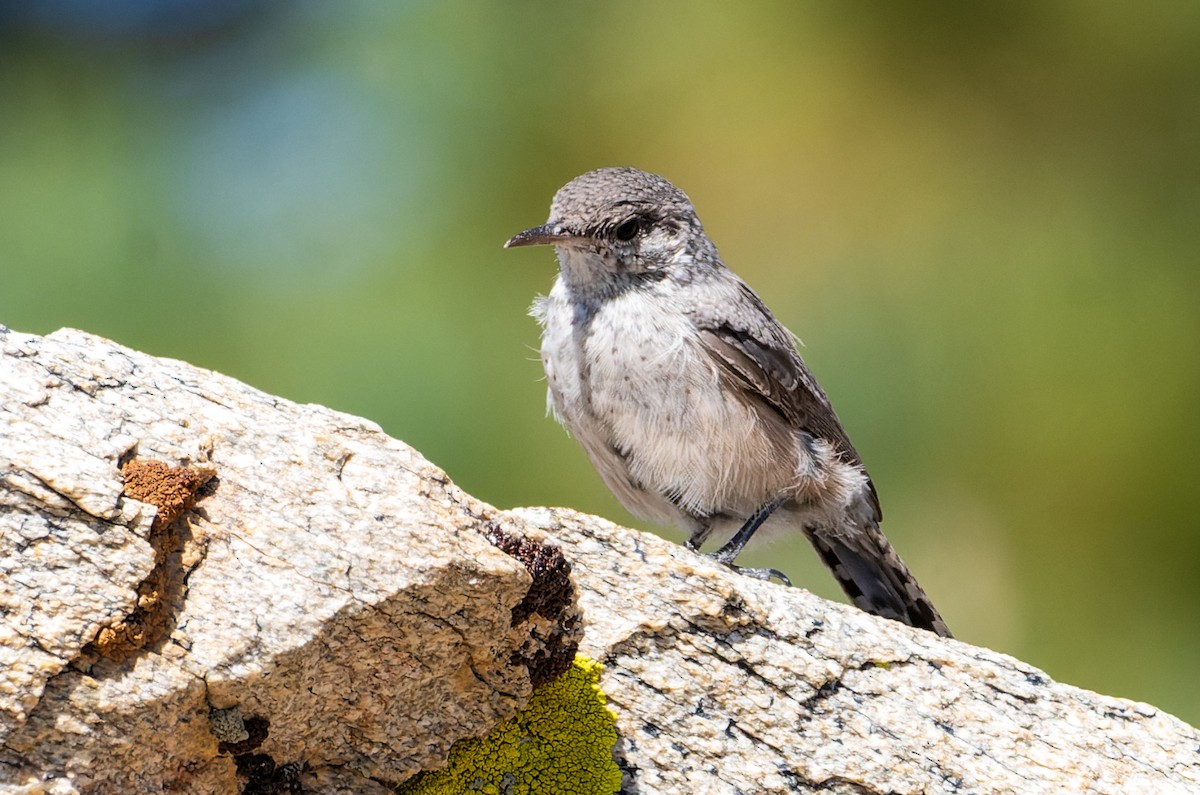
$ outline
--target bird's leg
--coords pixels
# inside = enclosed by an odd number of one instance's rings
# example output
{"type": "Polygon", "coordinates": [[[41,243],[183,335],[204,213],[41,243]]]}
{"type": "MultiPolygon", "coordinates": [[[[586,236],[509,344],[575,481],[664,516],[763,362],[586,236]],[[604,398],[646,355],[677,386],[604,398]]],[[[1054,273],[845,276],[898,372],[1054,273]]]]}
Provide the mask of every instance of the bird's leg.
{"type": "Polygon", "coordinates": [[[759,509],[749,517],[733,537],[714,554],[715,559],[730,566],[758,529],[782,503],[783,499],[777,499],[759,508],[759,509]]]}
{"type": "Polygon", "coordinates": [[[742,567],[733,564],[736,558],[759,528],[784,501],[781,497],[761,507],[751,515],[733,537],[717,551],[708,556],[742,574],[763,580],[777,579],[786,585],[791,586],[789,578],[777,569],[742,567]]]}

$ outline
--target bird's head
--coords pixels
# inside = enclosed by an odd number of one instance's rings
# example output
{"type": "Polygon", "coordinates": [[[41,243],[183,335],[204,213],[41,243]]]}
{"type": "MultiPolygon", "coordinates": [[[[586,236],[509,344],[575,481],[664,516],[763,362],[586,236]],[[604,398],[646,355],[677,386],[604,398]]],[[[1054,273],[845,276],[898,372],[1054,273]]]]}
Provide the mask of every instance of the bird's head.
{"type": "Polygon", "coordinates": [[[597,169],[574,179],[559,190],[553,200],[548,222],[519,233],[506,242],[505,248],[548,244],[555,245],[564,279],[569,287],[588,291],[613,289],[636,280],[664,278],[673,270],[692,267],[698,247],[711,247],[689,198],[664,178],[629,167],[597,169]]]}

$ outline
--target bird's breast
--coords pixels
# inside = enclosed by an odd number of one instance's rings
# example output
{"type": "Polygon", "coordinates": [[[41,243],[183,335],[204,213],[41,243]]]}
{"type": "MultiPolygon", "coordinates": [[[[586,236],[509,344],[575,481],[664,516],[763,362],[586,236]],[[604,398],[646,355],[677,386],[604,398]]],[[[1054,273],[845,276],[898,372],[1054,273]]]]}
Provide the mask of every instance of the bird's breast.
{"type": "MultiPolygon", "coordinates": [[[[782,448],[790,444],[773,437],[745,397],[722,382],[717,368],[700,345],[692,319],[673,308],[668,298],[651,291],[629,290],[594,306],[580,306],[552,293],[543,307],[543,359],[548,376],[552,409],[593,458],[620,456],[632,482],[661,495],[689,514],[702,515],[721,512],[750,513],[794,478],[794,460],[782,448]]],[[[626,505],[636,513],[646,514],[636,506],[626,505]]]]}

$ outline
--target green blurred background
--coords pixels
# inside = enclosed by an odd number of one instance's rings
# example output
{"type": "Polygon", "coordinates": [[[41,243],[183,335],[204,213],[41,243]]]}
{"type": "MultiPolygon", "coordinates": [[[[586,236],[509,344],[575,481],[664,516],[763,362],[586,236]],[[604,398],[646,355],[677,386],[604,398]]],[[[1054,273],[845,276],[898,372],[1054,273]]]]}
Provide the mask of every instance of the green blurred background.
{"type": "MultiPolygon", "coordinates": [[[[495,505],[564,504],[640,526],[609,497],[577,446],[545,415],[535,324],[524,311],[556,271],[550,250],[501,250],[508,235],[542,221],[556,188],[586,169],[623,163],[662,173],[689,192],[724,256],[807,343],[805,353],[877,480],[891,536],[961,639],[1011,653],[1070,683],[1155,704],[1199,724],[1200,523],[1195,508],[1200,461],[1200,3],[1184,2],[853,3],[463,3],[3,0],[0,4],[0,322],[29,333],[75,326],[145,351],[223,371],[273,393],[366,416],[422,451],[469,491],[495,505]]],[[[801,537],[743,558],[778,566],[821,594],[841,597],[801,537]]]]}

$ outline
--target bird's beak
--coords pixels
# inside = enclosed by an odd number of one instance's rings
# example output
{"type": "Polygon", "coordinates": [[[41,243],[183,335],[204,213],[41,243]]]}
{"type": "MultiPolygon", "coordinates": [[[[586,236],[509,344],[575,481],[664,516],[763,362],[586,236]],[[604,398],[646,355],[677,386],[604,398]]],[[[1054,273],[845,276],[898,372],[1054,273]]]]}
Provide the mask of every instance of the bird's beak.
{"type": "Polygon", "coordinates": [[[550,222],[546,224],[525,230],[512,237],[504,245],[505,249],[515,247],[539,245],[562,244],[579,238],[560,223],[550,222]]]}

